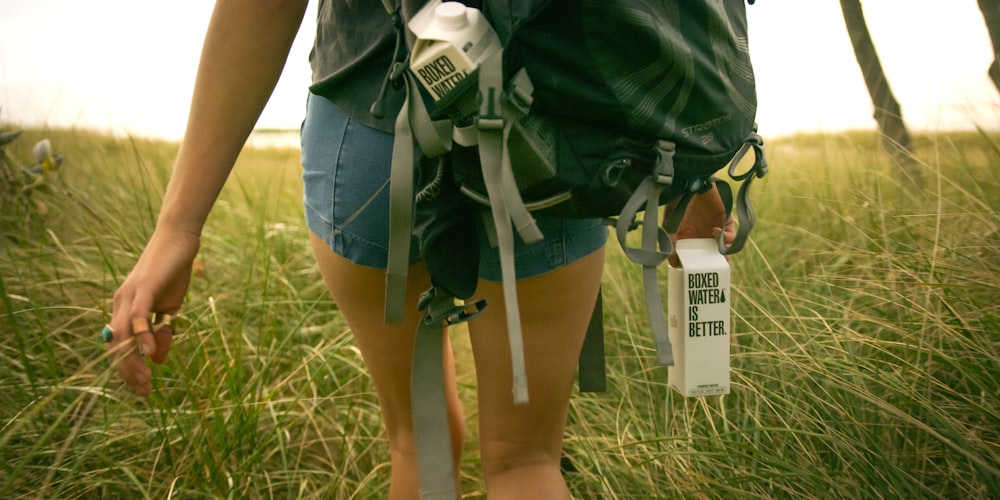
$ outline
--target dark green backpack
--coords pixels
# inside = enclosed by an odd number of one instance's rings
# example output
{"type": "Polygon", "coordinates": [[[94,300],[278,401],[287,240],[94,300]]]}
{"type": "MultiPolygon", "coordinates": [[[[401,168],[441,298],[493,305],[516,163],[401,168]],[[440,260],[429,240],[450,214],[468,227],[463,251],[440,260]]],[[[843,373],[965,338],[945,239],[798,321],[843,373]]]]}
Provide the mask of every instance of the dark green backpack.
{"type": "MultiPolygon", "coordinates": [[[[738,225],[736,241],[728,247],[719,240],[719,251],[728,255],[741,249],[756,220],[746,193],[751,180],[767,173],[762,141],[755,130],[756,94],[748,43],[744,0],[547,0],[462,2],[483,11],[504,47],[458,83],[447,97],[434,103],[400,61],[392,73],[407,92],[407,101],[397,121],[391,192],[392,199],[387,321],[401,320],[410,235],[414,236],[434,284],[421,301],[425,317],[414,360],[414,418],[428,426],[441,417],[424,413],[419,400],[444,398],[425,377],[441,379],[440,367],[427,362],[440,348],[440,327],[473,317],[485,304],[455,304],[473,295],[477,279],[478,255],[473,219],[486,213],[499,246],[513,366],[515,403],[527,402],[513,264],[514,229],[527,244],[544,237],[534,225],[534,216],[607,218],[627,256],[642,266],[647,306],[661,364],[673,364],[655,270],[672,252],[667,232],[676,230],[689,198],[716,185],[738,225]],[[713,176],[728,165],[730,177],[742,183],[735,199],[729,184],[713,176]],[[678,201],[669,220],[661,225],[657,207],[671,201],[678,201]],[[625,234],[641,225],[641,246],[626,245],[625,234]],[[746,153],[754,152],[751,168],[737,171],[746,153]]],[[[417,433],[427,443],[445,438],[443,451],[447,451],[447,428],[417,433]]],[[[405,1],[394,13],[398,25],[414,11],[405,1]]],[[[428,476],[421,470],[421,483],[436,481],[428,476]]],[[[448,483],[439,470],[438,485],[448,483]]]]}

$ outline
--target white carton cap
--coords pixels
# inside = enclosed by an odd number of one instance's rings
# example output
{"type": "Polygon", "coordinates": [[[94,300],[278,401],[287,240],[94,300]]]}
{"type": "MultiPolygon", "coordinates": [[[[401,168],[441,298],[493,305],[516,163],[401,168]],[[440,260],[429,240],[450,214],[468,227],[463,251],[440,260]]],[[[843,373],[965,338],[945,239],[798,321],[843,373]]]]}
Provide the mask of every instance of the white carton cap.
{"type": "Polygon", "coordinates": [[[435,10],[434,24],[438,27],[446,30],[457,31],[462,29],[469,25],[469,23],[466,12],[466,6],[458,2],[445,2],[438,6],[435,10]]]}

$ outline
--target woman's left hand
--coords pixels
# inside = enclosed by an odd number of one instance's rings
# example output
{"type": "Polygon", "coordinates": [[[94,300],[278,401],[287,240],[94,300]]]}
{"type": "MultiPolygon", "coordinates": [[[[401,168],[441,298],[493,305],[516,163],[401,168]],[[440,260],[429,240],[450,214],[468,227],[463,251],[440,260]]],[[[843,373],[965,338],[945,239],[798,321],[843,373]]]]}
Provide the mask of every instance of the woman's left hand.
{"type": "Polygon", "coordinates": [[[185,231],[157,228],[135,266],[115,293],[112,317],[110,324],[112,337],[108,342],[108,352],[120,377],[140,395],[148,395],[152,389],[152,373],[144,358],[146,356],[155,363],[165,363],[172,341],[173,325],[154,328],[154,314],[158,319],[166,314],[174,315],[179,311],[190,282],[192,265],[200,245],[200,236],[185,231]]]}

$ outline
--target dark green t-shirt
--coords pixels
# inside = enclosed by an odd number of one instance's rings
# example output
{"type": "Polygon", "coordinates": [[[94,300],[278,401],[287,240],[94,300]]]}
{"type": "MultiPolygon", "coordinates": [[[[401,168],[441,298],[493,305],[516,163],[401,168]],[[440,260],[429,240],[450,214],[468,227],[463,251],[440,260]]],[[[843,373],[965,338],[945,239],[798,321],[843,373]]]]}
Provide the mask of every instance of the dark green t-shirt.
{"type": "Polygon", "coordinates": [[[313,82],[309,91],[329,99],[355,120],[372,127],[391,132],[405,94],[390,87],[385,102],[385,116],[379,120],[370,113],[371,104],[377,99],[382,83],[391,64],[395,42],[395,34],[390,17],[380,1],[373,0],[320,0],[318,5],[316,38],[310,56],[313,82]]]}

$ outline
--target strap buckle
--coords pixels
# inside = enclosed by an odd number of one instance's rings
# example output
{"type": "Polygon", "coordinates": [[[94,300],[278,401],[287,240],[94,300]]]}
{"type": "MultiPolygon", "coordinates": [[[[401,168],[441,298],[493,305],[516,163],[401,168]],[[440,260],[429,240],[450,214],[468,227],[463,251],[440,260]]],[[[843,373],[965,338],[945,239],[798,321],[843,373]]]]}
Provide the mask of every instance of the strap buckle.
{"type": "Polygon", "coordinates": [[[676,144],[667,140],[659,140],[657,144],[657,161],[655,166],[653,180],[658,184],[668,186],[672,186],[674,181],[675,173],[673,158],[676,152],[676,144]]]}
{"type": "Polygon", "coordinates": [[[718,180],[710,176],[711,177],[695,177],[688,180],[685,186],[685,191],[695,194],[703,194],[711,190],[712,186],[718,180]]]}
{"type": "Polygon", "coordinates": [[[521,115],[527,115],[533,102],[533,85],[526,71],[522,68],[511,80],[506,98],[507,102],[521,115]]]}
{"type": "Polygon", "coordinates": [[[455,299],[452,295],[441,291],[436,286],[422,293],[418,301],[418,310],[425,311],[424,323],[429,326],[437,325],[444,327],[461,323],[472,319],[480,314],[486,308],[487,300],[481,299],[470,303],[456,304],[455,299]]]}
{"type": "Polygon", "coordinates": [[[480,95],[481,100],[479,114],[476,121],[478,130],[502,130],[505,124],[501,101],[500,89],[496,87],[487,87],[485,95],[480,95]]]}
{"type": "MultiPolygon", "coordinates": [[[[719,183],[720,188],[726,186],[720,192],[727,207],[733,207],[735,202],[735,209],[738,222],[736,235],[732,243],[727,247],[724,243],[722,234],[719,238],[719,250],[725,255],[731,255],[741,250],[756,222],[756,216],[750,201],[749,190],[754,179],[764,177],[768,171],[768,167],[764,150],[762,138],[757,134],[755,129],[746,140],[743,147],[736,154],[729,165],[728,174],[735,181],[740,184],[734,201],[732,193],[727,184],[719,183]],[[747,153],[752,150],[755,156],[753,166],[745,172],[741,173],[738,170],[738,165],[747,153]]],[[[731,213],[730,208],[726,211],[731,213]]]]}
{"type": "Polygon", "coordinates": [[[743,181],[752,177],[763,178],[768,172],[768,166],[764,149],[763,139],[754,131],[745,141],[743,146],[732,159],[728,168],[728,173],[731,178],[736,181],[743,181]],[[754,164],[750,169],[740,174],[738,170],[738,165],[751,149],[754,153],[754,164]]]}

